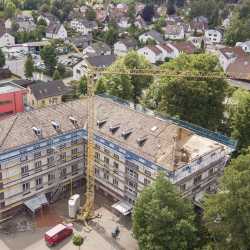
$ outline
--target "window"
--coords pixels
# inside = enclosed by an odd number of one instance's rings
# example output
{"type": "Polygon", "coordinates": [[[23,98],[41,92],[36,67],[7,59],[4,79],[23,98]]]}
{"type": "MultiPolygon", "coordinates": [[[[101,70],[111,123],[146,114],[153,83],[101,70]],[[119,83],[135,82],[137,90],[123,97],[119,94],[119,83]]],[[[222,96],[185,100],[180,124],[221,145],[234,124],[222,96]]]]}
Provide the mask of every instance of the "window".
{"type": "Polygon", "coordinates": [[[35,172],[38,172],[42,170],[42,162],[41,161],[37,161],[36,163],[35,161],[35,172]]]}
{"type": "Polygon", "coordinates": [[[20,160],[21,162],[26,161],[28,160],[28,156],[26,155],[21,155],[20,160]]]}
{"type": "Polygon", "coordinates": [[[60,174],[60,178],[63,179],[67,178],[67,172],[66,168],[62,168],[60,174]]]}
{"type": "Polygon", "coordinates": [[[61,154],[60,155],[60,159],[62,162],[66,162],[66,152],[65,152],[61,154]]]}
{"type": "Polygon", "coordinates": [[[36,180],[36,190],[41,189],[43,187],[42,178],[43,177],[38,177],[36,180]]]}
{"type": "Polygon", "coordinates": [[[95,175],[99,177],[100,176],[100,172],[98,168],[95,168],[95,175]]]}
{"type": "Polygon", "coordinates": [[[119,155],[115,154],[114,153],[114,158],[118,160],[119,160],[119,155]]]}
{"type": "Polygon", "coordinates": [[[48,165],[52,165],[52,164],[54,161],[54,156],[51,156],[47,158],[47,163],[48,165]]]}
{"type": "Polygon", "coordinates": [[[150,176],[151,176],[151,172],[147,170],[144,171],[145,175],[150,176]]]}
{"type": "Polygon", "coordinates": [[[50,155],[54,153],[54,150],[52,148],[48,148],[50,149],[47,149],[47,155],[50,155]]]}
{"type": "Polygon", "coordinates": [[[100,153],[96,152],[95,153],[95,158],[99,160],[100,158],[100,153]]]}
{"type": "Polygon", "coordinates": [[[128,186],[129,186],[135,189],[137,188],[137,184],[131,181],[128,181],[128,186]]]}
{"type": "Polygon", "coordinates": [[[100,146],[96,144],[95,143],[95,148],[98,150],[100,150],[100,146]]]}
{"type": "Polygon", "coordinates": [[[104,169],[104,179],[108,181],[109,179],[109,171],[108,171],[104,169]]]}
{"type": "Polygon", "coordinates": [[[52,172],[48,174],[48,185],[51,185],[55,180],[55,174],[56,173],[52,172]]]}
{"type": "Polygon", "coordinates": [[[137,179],[138,177],[138,175],[136,171],[132,169],[128,168],[127,169],[127,174],[132,177],[137,179]]]}
{"type": "Polygon", "coordinates": [[[30,192],[30,183],[28,182],[29,183],[24,183],[22,184],[23,194],[26,194],[30,192]]]}
{"type": "Polygon", "coordinates": [[[151,182],[149,179],[145,178],[144,179],[144,185],[149,185],[151,182]]]}
{"type": "Polygon", "coordinates": [[[210,168],[212,169],[209,169],[208,174],[208,176],[212,176],[214,173],[214,168],[210,168]]]}
{"type": "Polygon", "coordinates": [[[110,151],[108,149],[104,148],[104,152],[107,154],[110,154],[110,151]]]}
{"type": "Polygon", "coordinates": [[[64,149],[66,146],[65,142],[63,145],[62,143],[59,147],[60,150],[64,149]]]}
{"type": "Polygon", "coordinates": [[[77,156],[78,152],[78,148],[75,148],[71,150],[72,159],[76,159],[78,155],[77,156]]]}
{"type": "Polygon", "coordinates": [[[114,171],[116,173],[118,173],[119,166],[120,165],[116,162],[113,163],[114,171]]]}
{"type": "Polygon", "coordinates": [[[78,166],[79,165],[75,164],[71,166],[72,175],[74,175],[78,174],[78,166]]]}
{"type": "Polygon", "coordinates": [[[181,186],[180,184],[180,191],[183,192],[186,190],[186,184],[182,184],[181,186]]]}
{"type": "Polygon", "coordinates": [[[202,179],[202,177],[203,176],[199,175],[195,177],[194,180],[194,184],[198,184],[202,179]]]}
{"type": "Polygon", "coordinates": [[[79,142],[78,141],[77,139],[73,139],[71,142],[71,145],[75,145],[79,142]]]}
{"type": "Polygon", "coordinates": [[[28,170],[29,172],[28,165],[24,165],[26,166],[22,166],[21,169],[21,173],[22,177],[28,176],[29,175],[28,170]]]}
{"type": "Polygon", "coordinates": [[[34,155],[34,159],[38,159],[41,158],[41,151],[39,152],[35,152],[34,155]]]}
{"type": "Polygon", "coordinates": [[[113,185],[118,186],[118,180],[115,178],[113,178],[113,185]]]}
{"type": "Polygon", "coordinates": [[[108,165],[109,165],[109,158],[105,157],[104,158],[104,163],[108,165]]]}

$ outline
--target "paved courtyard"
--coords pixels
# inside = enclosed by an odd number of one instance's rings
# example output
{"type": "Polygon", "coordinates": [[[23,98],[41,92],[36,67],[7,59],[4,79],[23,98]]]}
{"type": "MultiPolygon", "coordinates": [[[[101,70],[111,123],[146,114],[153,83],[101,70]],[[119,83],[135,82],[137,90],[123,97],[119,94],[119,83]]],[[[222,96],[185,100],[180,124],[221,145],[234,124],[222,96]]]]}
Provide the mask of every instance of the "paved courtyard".
{"type": "MultiPolygon", "coordinates": [[[[137,250],[137,244],[135,240],[132,236],[131,227],[131,220],[129,216],[124,217],[113,211],[109,205],[113,203],[105,197],[99,194],[97,198],[99,201],[96,205],[96,213],[101,214],[101,218],[96,218],[90,222],[90,226],[92,229],[90,232],[81,224],[73,222],[74,228],[74,232],[81,235],[85,238],[84,244],[82,245],[81,250],[137,250]],[[121,231],[119,236],[116,240],[112,238],[111,233],[117,225],[121,231]]],[[[47,247],[43,238],[44,233],[54,225],[61,221],[67,221],[67,199],[63,199],[52,205],[49,209],[42,212],[36,217],[29,216],[26,212],[24,212],[2,226],[0,234],[0,250],[36,250],[51,249],[47,247]]],[[[60,249],[67,250],[74,250],[78,248],[72,244],[72,237],[69,237],[58,245],[52,248],[56,250],[60,249]]]]}

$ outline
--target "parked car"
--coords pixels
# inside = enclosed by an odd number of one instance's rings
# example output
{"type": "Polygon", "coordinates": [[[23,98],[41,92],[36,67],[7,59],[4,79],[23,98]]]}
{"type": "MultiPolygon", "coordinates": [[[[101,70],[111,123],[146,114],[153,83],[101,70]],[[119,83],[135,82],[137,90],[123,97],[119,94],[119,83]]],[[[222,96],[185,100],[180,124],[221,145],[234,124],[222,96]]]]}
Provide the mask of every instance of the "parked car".
{"type": "Polygon", "coordinates": [[[57,225],[45,233],[44,238],[46,242],[46,244],[50,247],[55,245],[59,243],[65,239],[66,238],[70,236],[73,232],[73,225],[71,224],[62,224],[62,223],[57,225]]]}

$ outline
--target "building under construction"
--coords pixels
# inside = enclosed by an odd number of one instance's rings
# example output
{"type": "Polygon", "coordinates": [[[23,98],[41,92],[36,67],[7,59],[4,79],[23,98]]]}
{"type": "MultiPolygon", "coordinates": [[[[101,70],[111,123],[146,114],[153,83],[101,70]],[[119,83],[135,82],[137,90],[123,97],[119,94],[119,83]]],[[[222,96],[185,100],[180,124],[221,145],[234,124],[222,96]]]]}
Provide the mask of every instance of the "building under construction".
{"type": "MultiPolygon", "coordinates": [[[[171,183],[176,184],[182,193],[197,202],[205,191],[216,191],[217,179],[222,174],[226,163],[235,147],[235,141],[221,135],[176,119],[164,119],[131,109],[128,104],[118,102],[113,99],[105,97],[95,97],[95,113],[96,117],[95,138],[95,167],[96,187],[116,198],[121,204],[126,204],[121,211],[126,215],[131,209],[132,205],[138,194],[145,186],[150,184],[160,171],[164,172],[171,183]]],[[[2,219],[10,215],[13,209],[24,205],[33,211],[46,203],[55,199],[66,187],[79,181],[83,178],[86,167],[87,147],[87,100],[84,99],[14,115],[7,118],[0,123],[0,210],[2,219]]]]}

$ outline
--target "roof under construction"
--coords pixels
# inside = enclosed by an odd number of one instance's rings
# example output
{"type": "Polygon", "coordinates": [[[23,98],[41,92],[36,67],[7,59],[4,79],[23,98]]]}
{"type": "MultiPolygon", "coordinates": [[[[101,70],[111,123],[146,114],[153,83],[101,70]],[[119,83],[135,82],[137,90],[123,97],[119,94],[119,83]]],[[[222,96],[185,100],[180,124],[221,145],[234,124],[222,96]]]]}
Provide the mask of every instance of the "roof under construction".
{"type": "MultiPolygon", "coordinates": [[[[212,151],[225,146],[215,141],[200,136],[189,130],[175,124],[170,120],[164,120],[133,110],[110,99],[100,97],[96,97],[95,103],[96,113],[96,134],[101,136],[147,159],[171,170],[175,167],[181,166],[198,158],[212,151]]],[[[34,143],[41,138],[47,138],[56,136],[58,132],[52,127],[51,122],[53,121],[60,125],[60,133],[72,131],[76,128],[68,117],[74,117],[77,121],[79,127],[86,128],[87,122],[87,99],[83,99],[58,105],[46,107],[44,108],[14,115],[2,120],[0,124],[0,153],[24,145],[34,143]],[[42,131],[39,139],[32,129],[35,127],[42,131]]]]}

